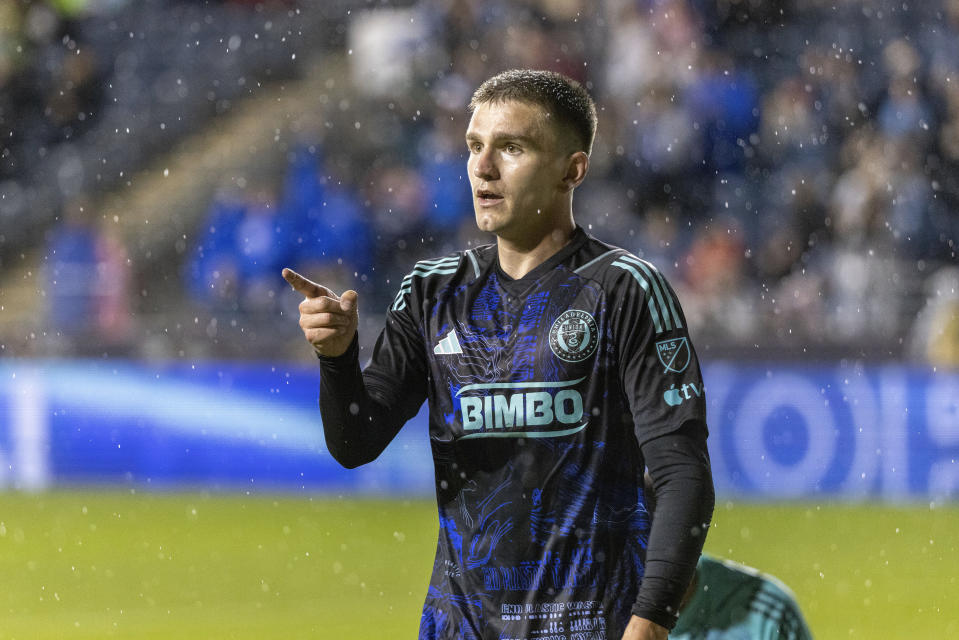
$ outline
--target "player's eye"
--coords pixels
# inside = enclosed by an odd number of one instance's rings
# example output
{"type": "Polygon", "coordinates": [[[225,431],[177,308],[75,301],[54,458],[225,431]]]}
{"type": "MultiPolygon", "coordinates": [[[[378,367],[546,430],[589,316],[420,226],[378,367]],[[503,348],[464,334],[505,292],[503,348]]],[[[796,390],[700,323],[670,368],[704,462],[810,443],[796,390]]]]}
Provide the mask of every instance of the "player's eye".
{"type": "Polygon", "coordinates": [[[519,152],[520,150],[518,146],[514,144],[507,144],[505,147],[505,151],[510,154],[514,154],[519,152]]]}
{"type": "Polygon", "coordinates": [[[468,144],[468,146],[471,152],[475,153],[479,153],[482,149],[482,145],[478,142],[473,142],[468,144]]]}

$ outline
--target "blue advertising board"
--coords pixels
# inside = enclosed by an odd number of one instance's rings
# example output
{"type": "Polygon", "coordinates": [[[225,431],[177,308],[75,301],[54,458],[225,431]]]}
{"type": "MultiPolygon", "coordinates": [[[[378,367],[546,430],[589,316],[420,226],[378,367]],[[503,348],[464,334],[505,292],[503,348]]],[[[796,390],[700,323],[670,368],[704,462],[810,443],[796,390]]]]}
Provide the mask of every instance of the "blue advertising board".
{"type": "Polygon", "coordinates": [[[869,366],[840,364],[833,367],[765,366],[717,363],[704,370],[711,435],[709,444],[717,492],[769,498],[802,498],[830,496],[852,499],[880,499],[893,501],[915,499],[945,499],[959,495],[959,375],[891,365],[869,366]]]}
{"type": "MultiPolygon", "coordinates": [[[[133,362],[16,360],[0,363],[0,487],[39,489],[52,486],[119,484],[163,488],[195,488],[429,495],[433,492],[433,473],[427,434],[426,409],[408,423],[379,459],[358,469],[345,470],[332,459],[325,446],[317,403],[318,370],[303,365],[212,362],[156,365],[133,362]]],[[[891,365],[838,364],[834,366],[762,365],[719,362],[704,368],[710,432],[709,444],[718,495],[760,499],[816,498],[902,500],[950,499],[959,495],[959,375],[891,365]]]]}

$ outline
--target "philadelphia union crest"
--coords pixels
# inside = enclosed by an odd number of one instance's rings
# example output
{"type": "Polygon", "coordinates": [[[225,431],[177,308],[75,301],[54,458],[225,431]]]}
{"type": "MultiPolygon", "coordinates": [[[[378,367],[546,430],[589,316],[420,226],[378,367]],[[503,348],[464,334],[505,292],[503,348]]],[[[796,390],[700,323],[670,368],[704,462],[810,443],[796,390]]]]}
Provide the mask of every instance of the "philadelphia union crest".
{"type": "Polygon", "coordinates": [[[561,359],[568,362],[580,362],[591,356],[595,352],[598,342],[598,332],[596,323],[593,317],[585,311],[572,309],[564,312],[554,321],[549,332],[549,344],[554,354],[561,359]]]}

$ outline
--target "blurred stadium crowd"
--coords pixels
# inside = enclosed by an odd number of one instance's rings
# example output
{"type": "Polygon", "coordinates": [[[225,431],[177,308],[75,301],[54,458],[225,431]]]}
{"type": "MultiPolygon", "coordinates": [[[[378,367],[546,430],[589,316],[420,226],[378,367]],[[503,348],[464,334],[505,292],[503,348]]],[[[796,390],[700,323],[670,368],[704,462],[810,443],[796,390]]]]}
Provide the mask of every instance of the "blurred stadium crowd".
{"type": "MultiPolygon", "coordinates": [[[[476,234],[465,166],[466,105],[474,87],[497,71],[516,67],[551,68],[583,81],[598,100],[600,123],[589,177],[575,197],[576,220],[595,235],[651,260],[667,274],[679,295],[701,351],[740,356],[904,358],[946,366],[959,364],[959,0],[921,2],[793,0],[574,0],[279,3],[90,0],[0,0],[0,292],[29,283],[30,297],[0,296],[0,317],[14,304],[36,304],[37,324],[0,322],[0,341],[6,355],[289,358],[310,356],[297,334],[295,300],[278,274],[287,265],[337,289],[358,288],[366,345],[412,262],[490,239],[476,234]],[[123,231],[101,203],[162,157],[175,164],[180,140],[213,135],[246,99],[281,100],[289,87],[319,73],[323,79],[308,103],[316,125],[295,127],[264,117],[255,125],[272,135],[274,153],[256,152],[243,173],[225,171],[169,214],[177,233],[157,234],[150,243],[123,231]]],[[[137,217],[135,201],[123,216],[137,217]]]]}

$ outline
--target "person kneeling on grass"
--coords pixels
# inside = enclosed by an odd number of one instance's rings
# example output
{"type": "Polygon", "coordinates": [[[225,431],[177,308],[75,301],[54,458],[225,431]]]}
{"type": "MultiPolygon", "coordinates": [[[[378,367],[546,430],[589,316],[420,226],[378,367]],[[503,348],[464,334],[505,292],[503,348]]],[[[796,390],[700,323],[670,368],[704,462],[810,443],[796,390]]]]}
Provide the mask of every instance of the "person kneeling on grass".
{"type": "Polygon", "coordinates": [[[671,640],[774,640],[811,640],[812,636],[806,624],[799,606],[791,590],[777,578],[741,564],[703,554],[698,562],[695,574],[681,605],[679,620],[669,636],[671,640]]]}
{"type": "MultiPolygon", "coordinates": [[[[748,566],[703,553],[698,561],[695,572],[680,604],[679,617],[668,637],[672,640],[811,640],[812,636],[794,594],[785,584],[775,577],[748,566]]],[[[653,517],[656,504],[652,479],[647,471],[645,475],[646,506],[653,517]]]]}

